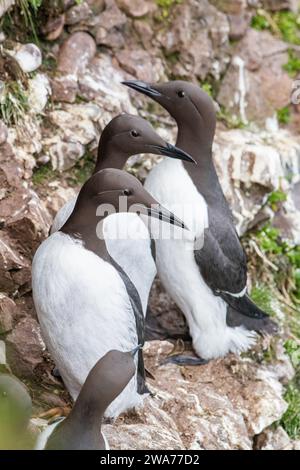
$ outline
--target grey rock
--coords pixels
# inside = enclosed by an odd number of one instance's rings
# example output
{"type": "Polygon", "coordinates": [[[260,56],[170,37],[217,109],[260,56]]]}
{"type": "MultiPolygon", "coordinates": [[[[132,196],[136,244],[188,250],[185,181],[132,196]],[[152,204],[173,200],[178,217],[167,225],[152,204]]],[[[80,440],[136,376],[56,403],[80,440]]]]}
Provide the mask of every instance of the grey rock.
{"type": "Polygon", "coordinates": [[[230,113],[240,117],[243,122],[254,121],[264,126],[267,118],[271,118],[276,114],[276,110],[280,109],[289,104],[292,87],[292,80],[287,73],[283,70],[283,65],[288,62],[287,47],[285,43],[275,38],[268,31],[256,31],[250,28],[246,35],[239,43],[234,52],[233,60],[224,77],[218,96],[218,102],[224,106],[230,113]]]}
{"type": "Polygon", "coordinates": [[[42,57],[41,50],[34,44],[25,44],[20,46],[20,47],[14,56],[15,59],[18,63],[20,67],[25,73],[32,72],[39,68],[42,62],[42,57]]]}
{"type": "Polygon", "coordinates": [[[26,317],[19,321],[19,322],[14,329],[6,338],[7,356],[9,364],[12,370],[18,377],[29,378],[33,378],[34,371],[37,366],[43,362],[43,353],[45,349],[45,346],[41,336],[39,326],[36,320],[30,317],[26,317]]]}
{"type": "Polygon", "coordinates": [[[0,145],[1,145],[7,141],[8,134],[8,130],[6,126],[2,120],[0,122],[0,145]]]}
{"type": "Polygon", "coordinates": [[[81,21],[87,19],[93,13],[87,2],[83,2],[78,5],[75,5],[69,9],[67,11],[65,15],[65,23],[68,25],[73,25],[80,22],[81,21]]]}
{"type": "Polygon", "coordinates": [[[78,90],[78,84],[76,79],[72,76],[67,76],[63,75],[61,76],[57,76],[52,78],[51,82],[52,96],[53,101],[59,102],[63,102],[72,103],[75,101],[78,90]]]}
{"type": "Polygon", "coordinates": [[[57,70],[62,73],[66,75],[76,75],[85,68],[88,63],[94,56],[96,52],[96,46],[95,42],[92,37],[88,33],[84,32],[75,32],[68,37],[61,46],[58,57],[57,70]]]}
{"type": "Polygon", "coordinates": [[[0,294],[0,334],[8,333],[13,328],[14,318],[17,318],[16,317],[18,313],[18,309],[14,301],[7,296],[1,293],[0,294]]]}

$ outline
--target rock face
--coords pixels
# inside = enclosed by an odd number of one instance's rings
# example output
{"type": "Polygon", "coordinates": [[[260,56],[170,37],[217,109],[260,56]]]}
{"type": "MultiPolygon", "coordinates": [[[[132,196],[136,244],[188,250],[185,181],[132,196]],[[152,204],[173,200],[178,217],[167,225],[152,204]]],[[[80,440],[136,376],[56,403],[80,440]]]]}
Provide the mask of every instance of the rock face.
{"type": "Polygon", "coordinates": [[[14,373],[18,376],[31,378],[36,367],[43,362],[43,353],[45,349],[45,346],[41,337],[37,321],[29,317],[25,317],[18,322],[12,333],[9,334],[6,339],[8,363],[13,366],[14,373]]]}
{"type": "Polygon", "coordinates": [[[104,431],[108,438],[112,449],[182,449],[205,450],[249,450],[253,448],[253,438],[281,416],[288,406],[282,398],[282,387],[275,373],[266,366],[259,366],[249,359],[239,359],[232,355],[223,360],[212,361],[207,365],[199,367],[180,367],[173,364],[159,365],[173,349],[171,343],[154,341],[145,346],[145,365],[155,377],[155,381],[150,381],[151,389],[155,396],[145,399],[144,407],[136,412],[119,418],[115,424],[104,426],[104,431]]]}
{"type": "MultiPolygon", "coordinates": [[[[291,190],[298,179],[300,164],[299,148],[300,142],[298,137],[294,137],[285,131],[255,133],[244,130],[233,130],[217,133],[214,145],[214,159],[216,167],[225,195],[231,206],[235,216],[238,233],[242,234],[247,230],[261,210],[268,194],[279,189],[284,178],[289,178],[291,190]]],[[[299,226],[299,213],[293,201],[288,201],[285,206],[291,217],[291,233],[289,238],[298,240],[299,226]]]]}
{"type": "Polygon", "coordinates": [[[263,31],[261,32],[249,29],[246,35],[238,44],[233,53],[233,59],[230,66],[227,71],[221,86],[218,96],[218,102],[223,105],[229,110],[239,116],[244,123],[253,120],[263,125],[267,118],[273,117],[276,110],[287,106],[290,102],[290,98],[292,87],[292,80],[282,67],[288,62],[287,44],[283,42],[275,39],[269,32],[263,31]]]}
{"type": "Polygon", "coordinates": [[[162,28],[157,37],[160,45],[164,47],[167,55],[174,57],[175,64],[172,68],[172,72],[176,75],[182,77],[190,77],[191,75],[203,80],[209,73],[218,78],[223,71],[228,60],[227,51],[229,28],[229,24],[225,15],[219,11],[206,0],[200,2],[192,0],[189,2],[184,2],[179,4],[174,10],[171,28],[162,28]]]}

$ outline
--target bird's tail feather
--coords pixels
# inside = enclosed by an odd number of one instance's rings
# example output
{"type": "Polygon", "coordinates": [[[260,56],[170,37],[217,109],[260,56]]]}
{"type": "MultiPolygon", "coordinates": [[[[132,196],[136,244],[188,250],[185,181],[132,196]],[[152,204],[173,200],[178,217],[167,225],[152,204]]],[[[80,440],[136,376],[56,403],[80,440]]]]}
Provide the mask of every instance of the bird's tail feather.
{"type": "Polygon", "coordinates": [[[231,294],[220,293],[220,295],[226,303],[239,313],[245,316],[255,319],[260,319],[267,318],[269,315],[261,309],[251,300],[247,294],[241,297],[236,297],[229,295],[231,294]]]}
{"type": "Polygon", "coordinates": [[[269,317],[257,318],[252,318],[244,315],[239,312],[228,305],[226,319],[227,326],[231,327],[235,327],[242,326],[249,330],[255,331],[260,334],[264,334],[273,335],[278,332],[278,324],[269,317]]]}

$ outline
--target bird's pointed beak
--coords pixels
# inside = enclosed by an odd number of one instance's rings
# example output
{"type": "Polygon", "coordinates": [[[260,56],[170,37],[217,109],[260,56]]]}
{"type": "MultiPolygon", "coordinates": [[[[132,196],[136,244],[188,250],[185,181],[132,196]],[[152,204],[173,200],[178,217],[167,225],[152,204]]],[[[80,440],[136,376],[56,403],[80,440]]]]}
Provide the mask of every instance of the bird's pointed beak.
{"type": "Polygon", "coordinates": [[[152,153],[161,154],[161,155],[173,158],[178,159],[196,164],[196,162],[189,154],[177,147],[171,144],[167,143],[164,145],[157,145],[153,144],[149,145],[151,151],[152,148],[152,153]]]}
{"type": "Polygon", "coordinates": [[[142,349],[142,344],[139,344],[137,347],[130,351],[131,356],[134,357],[138,351],[142,349]]]}
{"type": "Polygon", "coordinates": [[[147,215],[150,217],[158,219],[162,221],[186,230],[189,230],[187,226],[182,222],[182,220],[177,217],[171,212],[170,211],[159,204],[155,205],[157,206],[152,206],[151,208],[147,208],[147,215]]]}
{"type": "Polygon", "coordinates": [[[122,81],[121,83],[131,88],[152,98],[156,98],[160,96],[162,96],[161,92],[156,89],[155,88],[155,87],[148,83],[142,81],[136,80],[129,80],[127,81],[122,81]]]}

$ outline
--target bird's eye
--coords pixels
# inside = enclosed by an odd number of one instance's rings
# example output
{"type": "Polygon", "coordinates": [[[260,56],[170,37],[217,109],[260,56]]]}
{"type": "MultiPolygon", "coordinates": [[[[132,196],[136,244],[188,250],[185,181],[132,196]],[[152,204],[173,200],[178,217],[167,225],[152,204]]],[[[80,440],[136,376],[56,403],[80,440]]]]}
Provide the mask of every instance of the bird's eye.
{"type": "Polygon", "coordinates": [[[125,196],[129,196],[132,195],[132,191],[129,189],[125,189],[123,192],[123,193],[125,196]]]}
{"type": "Polygon", "coordinates": [[[183,98],[185,96],[185,92],[182,90],[181,90],[177,92],[178,97],[183,98]]]}
{"type": "Polygon", "coordinates": [[[133,130],[132,129],[131,134],[133,137],[138,137],[140,134],[137,132],[139,131],[133,130]]]}

